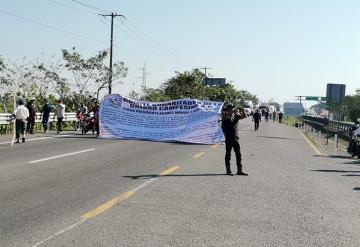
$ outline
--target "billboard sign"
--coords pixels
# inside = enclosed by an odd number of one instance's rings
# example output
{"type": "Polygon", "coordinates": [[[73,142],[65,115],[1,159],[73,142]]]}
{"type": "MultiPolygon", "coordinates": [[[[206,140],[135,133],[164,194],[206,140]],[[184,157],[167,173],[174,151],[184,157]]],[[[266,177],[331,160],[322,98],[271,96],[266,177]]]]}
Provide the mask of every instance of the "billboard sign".
{"type": "Polygon", "coordinates": [[[205,78],[205,85],[212,86],[225,86],[226,82],[226,78],[205,78]]]}
{"type": "Polygon", "coordinates": [[[327,91],[326,95],[327,103],[330,104],[340,104],[344,102],[345,95],[345,91],[346,85],[344,84],[327,84],[327,91]]]}

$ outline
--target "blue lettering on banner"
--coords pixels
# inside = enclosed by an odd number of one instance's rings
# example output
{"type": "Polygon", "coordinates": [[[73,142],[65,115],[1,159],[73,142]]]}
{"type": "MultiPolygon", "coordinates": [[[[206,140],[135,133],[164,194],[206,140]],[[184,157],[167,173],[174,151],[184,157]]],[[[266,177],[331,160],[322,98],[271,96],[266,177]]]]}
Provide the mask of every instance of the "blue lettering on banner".
{"type": "Polygon", "coordinates": [[[192,99],[182,99],[165,102],[148,102],[132,99],[115,94],[106,96],[101,103],[100,112],[100,136],[103,138],[114,138],[137,139],[159,141],[175,141],[192,143],[207,144],[217,143],[224,140],[224,138],[219,121],[219,114],[223,105],[223,102],[204,101],[192,99]]]}

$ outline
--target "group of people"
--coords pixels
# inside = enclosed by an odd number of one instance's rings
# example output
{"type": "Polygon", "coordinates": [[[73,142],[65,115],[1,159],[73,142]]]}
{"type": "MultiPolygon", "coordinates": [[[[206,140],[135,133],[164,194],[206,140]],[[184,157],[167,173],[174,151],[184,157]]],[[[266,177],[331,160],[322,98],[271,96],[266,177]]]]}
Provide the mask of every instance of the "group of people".
{"type": "MultiPolygon", "coordinates": [[[[23,99],[18,100],[18,105],[14,111],[13,116],[15,119],[16,143],[25,142],[25,134],[33,134],[34,132],[36,116],[37,109],[34,104],[34,100],[30,100],[25,106],[23,99]]],[[[55,109],[51,105],[47,99],[43,106],[40,117],[43,127],[44,133],[48,133],[49,127],[49,123],[50,115],[53,110],[54,109],[54,114],[53,119],[57,118],[56,129],[59,135],[63,130],[63,121],[66,115],[65,110],[65,105],[63,100],[59,99],[55,108],[55,109]]],[[[99,107],[97,103],[96,103],[94,108],[89,112],[93,111],[95,121],[98,123],[99,112],[99,107]]],[[[78,112],[81,111],[85,114],[87,111],[87,107],[82,104],[78,112]]],[[[99,129],[97,123],[96,128],[97,134],[99,134],[99,129]]]]}
{"type": "MultiPolygon", "coordinates": [[[[281,112],[277,114],[275,110],[273,113],[270,113],[267,111],[264,112],[265,121],[268,122],[269,118],[269,117],[273,119],[273,121],[276,121],[276,117],[278,114],[278,119],[279,123],[282,123],[283,113],[281,112]]],[[[258,131],[260,124],[262,116],[262,115],[259,109],[258,108],[255,112],[254,114],[253,112],[252,121],[254,122],[255,126],[255,131],[258,131]]]]}

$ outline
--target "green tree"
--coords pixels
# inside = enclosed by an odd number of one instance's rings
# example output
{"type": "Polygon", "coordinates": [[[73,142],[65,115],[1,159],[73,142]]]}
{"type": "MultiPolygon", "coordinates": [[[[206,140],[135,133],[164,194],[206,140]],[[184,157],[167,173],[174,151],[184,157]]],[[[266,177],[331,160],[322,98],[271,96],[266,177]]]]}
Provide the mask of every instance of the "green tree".
{"type": "Polygon", "coordinates": [[[161,102],[171,100],[166,94],[165,96],[165,91],[163,89],[159,89],[147,88],[145,91],[145,95],[143,99],[146,101],[155,102],[161,102]]]}
{"type": "Polygon", "coordinates": [[[345,101],[345,107],[348,120],[353,121],[354,121],[359,118],[360,118],[360,89],[357,89],[355,95],[350,95],[346,96],[345,101]]]}
{"type": "Polygon", "coordinates": [[[203,82],[204,74],[197,69],[195,69],[190,72],[186,71],[182,73],[177,73],[176,76],[163,83],[160,88],[164,91],[165,96],[171,99],[188,98],[193,98],[200,99],[203,97],[204,89],[203,82]]]}
{"type": "MultiPolygon", "coordinates": [[[[81,101],[83,100],[83,96],[88,93],[96,95],[97,100],[101,90],[108,88],[109,76],[109,67],[105,63],[108,53],[106,50],[98,52],[98,54],[87,59],[82,56],[79,52],[77,52],[75,46],[71,50],[63,49],[61,50],[63,59],[65,60],[65,67],[72,73],[74,80],[73,85],[75,89],[75,94],[79,95],[81,101]]],[[[117,79],[127,76],[128,69],[123,62],[114,62],[113,65],[112,83],[116,82],[121,83],[117,79]]]]}

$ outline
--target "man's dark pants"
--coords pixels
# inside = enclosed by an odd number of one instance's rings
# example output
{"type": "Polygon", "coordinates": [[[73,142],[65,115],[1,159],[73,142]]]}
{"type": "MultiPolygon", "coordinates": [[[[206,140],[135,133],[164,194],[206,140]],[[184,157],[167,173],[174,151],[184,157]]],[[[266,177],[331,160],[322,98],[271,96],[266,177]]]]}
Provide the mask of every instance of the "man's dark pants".
{"type": "Polygon", "coordinates": [[[63,123],[63,118],[57,118],[58,122],[57,123],[57,130],[58,132],[62,132],[63,130],[62,121],[63,123]]]}
{"type": "Polygon", "coordinates": [[[35,122],[35,118],[34,117],[30,117],[28,118],[27,129],[27,133],[28,133],[32,134],[34,131],[35,122]]]}
{"type": "Polygon", "coordinates": [[[236,156],[236,161],[238,172],[240,172],[242,171],[241,156],[239,140],[237,139],[233,140],[225,140],[226,151],[225,158],[225,162],[226,172],[229,173],[231,172],[230,164],[231,156],[231,151],[233,148],[236,156]]]}
{"type": "Polygon", "coordinates": [[[254,121],[255,125],[255,130],[258,130],[259,126],[259,121],[254,121]]]}
{"type": "Polygon", "coordinates": [[[16,120],[15,124],[16,126],[16,139],[19,139],[20,138],[20,134],[22,134],[24,137],[25,131],[25,120],[17,119],[16,120]]]}
{"type": "Polygon", "coordinates": [[[42,121],[43,127],[45,132],[46,131],[47,131],[49,127],[49,116],[48,115],[44,115],[42,121]]]}

